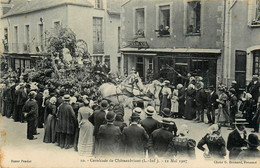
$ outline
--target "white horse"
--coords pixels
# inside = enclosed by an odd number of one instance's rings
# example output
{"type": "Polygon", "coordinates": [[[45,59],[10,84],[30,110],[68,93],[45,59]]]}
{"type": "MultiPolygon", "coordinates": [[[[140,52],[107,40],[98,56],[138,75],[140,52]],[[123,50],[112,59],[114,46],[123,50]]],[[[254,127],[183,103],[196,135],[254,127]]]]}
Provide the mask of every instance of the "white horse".
{"type": "Polygon", "coordinates": [[[145,85],[143,85],[143,84],[140,77],[136,74],[132,74],[122,82],[118,85],[115,85],[111,83],[105,83],[100,86],[99,90],[101,94],[102,98],[108,99],[109,100],[115,104],[122,104],[126,107],[133,108],[133,101],[143,101],[145,107],[149,104],[153,105],[155,108],[158,103],[159,97],[159,93],[161,89],[161,83],[157,80],[156,80],[149,84],[145,85]],[[150,95],[149,97],[147,96],[150,95]]]}

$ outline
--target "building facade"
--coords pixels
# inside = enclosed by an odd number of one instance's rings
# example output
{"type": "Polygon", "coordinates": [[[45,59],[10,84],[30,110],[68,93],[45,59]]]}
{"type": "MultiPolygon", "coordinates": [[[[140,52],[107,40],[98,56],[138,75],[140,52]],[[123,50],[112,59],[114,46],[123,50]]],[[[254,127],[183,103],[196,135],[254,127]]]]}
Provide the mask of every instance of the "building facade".
{"type": "Polygon", "coordinates": [[[260,0],[234,0],[232,1],[226,1],[225,26],[225,44],[224,46],[225,64],[223,67],[223,71],[224,73],[223,77],[225,82],[229,84],[231,80],[236,80],[242,89],[251,81],[253,75],[260,75],[260,63],[259,65],[260,57],[260,0]]]}
{"type": "Polygon", "coordinates": [[[195,76],[202,76],[206,86],[215,85],[222,77],[222,57],[224,20],[224,1],[188,0],[129,0],[122,5],[121,19],[122,41],[123,48],[121,48],[124,65],[124,70],[126,74],[134,67],[144,81],[147,80],[148,72],[152,71],[155,78],[162,77],[169,80],[175,85],[179,83],[183,83],[184,79],[178,76],[178,73],[185,77],[189,73],[195,76]]]}
{"type": "Polygon", "coordinates": [[[119,68],[117,59],[120,55],[118,47],[119,42],[120,18],[120,2],[119,4],[114,1],[100,0],[61,0],[57,1],[49,0],[19,0],[18,2],[14,3],[12,8],[1,17],[1,24],[3,28],[1,30],[4,35],[3,40],[3,53],[8,59],[9,68],[18,69],[22,69],[35,66],[33,65],[37,63],[37,58],[48,54],[46,48],[49,35],[59,27],[69,28],[76,34],[76,38],[84,40],[87,44],[89,53],[91,54],[93,61],[98,60],[103,63],[105,62],[110,65],[112,72],[117,72],[119,68]]]}

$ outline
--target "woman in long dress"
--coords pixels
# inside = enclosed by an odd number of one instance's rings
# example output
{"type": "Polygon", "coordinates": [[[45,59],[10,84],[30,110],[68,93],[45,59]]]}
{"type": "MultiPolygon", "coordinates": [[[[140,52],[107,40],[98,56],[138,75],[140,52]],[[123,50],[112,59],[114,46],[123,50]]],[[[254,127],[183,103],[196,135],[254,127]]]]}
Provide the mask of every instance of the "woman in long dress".
{"type": "Polygon", "coordinates": [[[223,88],[219,88],[219,99],[215,100],[219,103],[218,108],[217,123],[220,123],[222,125],[226,125],[228,124],[230,120],[229,121],[228,106],[227,107],[228,96],[224,93],[224,89],[223,88]]]}
{"type": "Polygon", "coordinates": [[[185,115],[184,115],[186,119],[190,120],[194,119],[196,114],[195,107],[195,96],[196,92],[195,87],[193,84],[189,84],[189,85],[186,92],[186,98],[185,111],[185,115]]]}
{"type": "Polygon", "coordinates": [[[55,130],[56,118],[56,111],[57,113],[56,106],[56,101],[57,101],[56,97],[52,97],[46,105],[46,109],[45,113],[47,117],[45,122],[44,124],[45,130],[43,142],[48,143],[55,143],[55,138],[56,134],[55,130]]]}
{"type": "Polygon", "coordinates": [[[84,101],[84,106],[79,108],[78,115],[78,120],[80,131],[79,130],[78,148],[79,155],[90,156],[92,156],[94,141],[93,132],[94,128],[92,124],[89,122],[88,118],[93,114],[93,110],[87,105],[89,105],[89,101],[87,100],[84,101]]]}

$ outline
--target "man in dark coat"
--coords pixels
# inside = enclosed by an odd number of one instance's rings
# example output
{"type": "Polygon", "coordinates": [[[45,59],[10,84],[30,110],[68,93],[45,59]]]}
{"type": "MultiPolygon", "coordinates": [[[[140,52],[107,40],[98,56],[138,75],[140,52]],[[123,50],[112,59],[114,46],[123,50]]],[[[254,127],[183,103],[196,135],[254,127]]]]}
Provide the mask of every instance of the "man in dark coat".
{"type": "Polygon", "coordinates": [[[240,92],[239,87],[236,81],[232,81],[231,84],[230,90],[232,87],[235,91],[235,96],[239,99],[240,92]]]}
{"type": "Polygon", "coordinates": [[[153,132],[150,137],[148,142],[148,146],[149,154],[151,157],[166,157],[169,145],[172,140],[173,136],[173,134],[169,131],[169,127],[174,124],[170,121],[173,121],[169,118],[164,118],[163,117],[162,122],[163,127],[158,129],[154,131],[153,132]]]}
{"type": "Polygon", "coordinates": [[[17,108],[18,120],[16,121],[24,122],[24,117],[22,111],[22,109],[27,99],[27,93],[25,91],[25,85],[24,83],[20,83],[19,85],[19,89],[16,91],[17,97],[17,108]]]}
{"type": "Polygon", "coordinates": [[[72,147],[74,143],[74,139],[75,127],[76,119],[75,114],[71,105],[69,104],[70,100],[70,95],[64,95],[63,100],[64,98],[64,102],[58,107],[57,118],[56,131],[57,135],[57,139],[58,145],[62,148],[63,148],[67,149],[72,147]]]}
{"type": "Polygon", "coordinates": [[[43,128],[44,112],[42,105],[43,101],[43,97],[42,90],[43,92],[42,88],[39,88],[39,90],[37,90],[37,94],[35,99],[36,99],[38,106],[38,112],[39,114],[37,127],[39,128],[43,128]]]}
{"type": "Polygon", "coordinates": [[[29,98],[26,102],[22,109],[22,114],[23,112],[24,117],[27,121],[27,139],[32,140],[36,139],[38,138],[34,138],[33,133],[34,135],[35,129],[35,122],[37,118],[38,112],[38,105],[35,99],[35,97],[37,93],[33,91],[32,91],[28,94],[29,98]]]}
{"type": "Polygon", "coordinates": [[[238,111],[238,101],[236,95],[235,96],[236,92],[235,89],[232,88],[229,90],[230,94],[230,128],[228,129],[235,129],[235,125],[234,127],[233,122],[235,122],[235,116],[238,111]]]}
{"type": "Polygon", "coordinates": [[[252,160],[259,159],[260,157],[260,153],[259,149],[256,148],[259,146],[259,140],[258,136],[254,134],[250,134],[248,137],[248,142],[247,140],[245,141],[249,144],[248,145],[247,149],[246,149],[241,152],[240,153],[237,158],[239,160],[249,160],[254,159],[252,160]]]}
{"type": "Polygon", "coordinates": [[[260,84],[258,80],[258,76],[257,75],[253,75],[252,81],[249,83],[246,89],[247,89],[247,92],[251,94],[253,99],[254,99],[255,103],[255,105],[258,101],[259,94],[259,90],[260,84]]]}
{"type": "Polygon", "coordinates": [[[178,108],[179,114],[178,112],[178,117],[181,118],[184,116],[185,104],[184,105],[185,99],[185,89],[182,84],[178,84],[177,86],[178,92],[178,101],[179,105],[178,108]]]}
{"type": "Polygon", "coordinates": [[[120,156],[120,150],[121,136],[122,134],[119,127],[112,125],[116,115],[115,114],[113,111],[109,111],[106,115],[105,118],[107,122],[107,124],[105,125],[101,125],[98,132],[99,145],[98,150],[98,154],[101,156],[109,156],[111,157],[120,156]]]}
{"type": "Polygon", "coordinates": [[[241,148],[244,147],[246,147],[247,144],[245,140],[246,140],[247,135],[244,124],[248,124],[245,119],[236,119],[234,124],[236,125],[236,129],[229,134],[227,142],[227,148],[229,151],[229,159],[236,159],[236,158],[242,150],[241,148]]]}
{"type": "Polygon", "coordinates": [[[147,116],[146,119],[145,119],[141,121],[141,125],[145,130],[149,136],[150,136],[153,131],[159,128],[160,125],[159,121],[158,121],[152,117],[155,111],[154,107],[150,106],[149,106],[144,110],[147,116]]]}
{"type": "Polygon", "coordinates": [[[138,123],[140,119],[139,115],[135,113],[133,113],[131,117],[131,125],[123,130],[122,135],[122,140],[124,144],[125,148],[124,149],[126,156],[135,157],[145,157],[145,148],[149,137],[144,128],[138,126],[138,123]]]}
{"type": "Polygon", "coordinates": [[[208,99],[207,104],[208,102],[208,106],[207,113],[208,123],[210,123],[214,124],[215,122],[215,109],[219,108],[218,107],[218,103],[216,101],[218,98],[218,96],[213,86],[210,86],[209,88],[208,97],[207,97],[208,99]]]}
{"type": "Polygon", "coordinates": [[[93,124],[94,128],[93,135],[95,137],[94,154],[98,154],[97,151],[98,153],[97,149],[99,145],[98,136],[97,138],[99,129],[102,124],[106,124],[105,115],[106,115],[106,111],[109,106],[108,102],[106,100],[102,100],[100,103],[101,108],[97,110],[95,110],[93,114],[89,117],[89,121],[93,124]]]}
{"type": "Polygon", "coordinates": [[[10,84],[9,82],[6,82],[6,85],[3,92],[4,107],[4,111],[3,116],[5,116],[9,118],[11,117],[12,109],[12,98],[10,84]]]}
{"type": "Polygon", "coordinates": [[[197,84],[197,88],[195,89],[197,89],[195,98],[196,104],[196,118],[193,120],[200,122],[204,122],[204,103],[205,105],[207,100],[206,98],[206,94],[204,88],[203,90],[204,84],[201,82],[197,84]]]}

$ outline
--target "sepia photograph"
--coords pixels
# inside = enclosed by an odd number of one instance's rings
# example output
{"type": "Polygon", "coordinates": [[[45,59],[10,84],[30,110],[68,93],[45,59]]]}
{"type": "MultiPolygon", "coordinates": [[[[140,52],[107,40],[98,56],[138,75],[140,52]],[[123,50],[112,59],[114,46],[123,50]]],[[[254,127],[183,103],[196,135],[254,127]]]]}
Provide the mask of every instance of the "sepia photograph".
{"type": "Polygon", "coordinates": [[[36,168],[40,167],[47,168],[80,167],[91,168],[130,167],[140,168],[192,167],[207,168],[249,168],[260,167],[260,49],[260,0],[0,0],[0,168],[36,168]]]}

